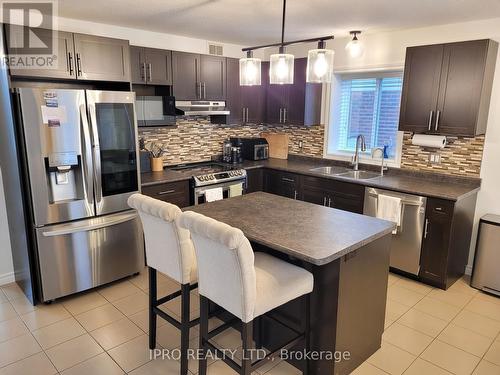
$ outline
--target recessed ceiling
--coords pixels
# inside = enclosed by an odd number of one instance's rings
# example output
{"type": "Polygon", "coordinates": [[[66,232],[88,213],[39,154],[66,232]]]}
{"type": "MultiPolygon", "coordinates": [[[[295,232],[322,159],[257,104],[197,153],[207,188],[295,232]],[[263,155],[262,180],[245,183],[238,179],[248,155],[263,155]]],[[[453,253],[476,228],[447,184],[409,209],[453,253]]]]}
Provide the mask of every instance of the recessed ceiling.
{"type": "MultiPolygon", "coordinates": [[[[282,4],[279,0],[105,0],[64,0],[59,2],[59,15],[64,17],[110,24],[224,42],[246,45],[252,45],[279,41],[280,35],[282,4]]],[[[348,30],[355,29],[374,31],[418,27],[500,17],[500,0],[295,0],[287,0],[286,40],[334,34],[338,36],[345,36],[348,30]]]]}

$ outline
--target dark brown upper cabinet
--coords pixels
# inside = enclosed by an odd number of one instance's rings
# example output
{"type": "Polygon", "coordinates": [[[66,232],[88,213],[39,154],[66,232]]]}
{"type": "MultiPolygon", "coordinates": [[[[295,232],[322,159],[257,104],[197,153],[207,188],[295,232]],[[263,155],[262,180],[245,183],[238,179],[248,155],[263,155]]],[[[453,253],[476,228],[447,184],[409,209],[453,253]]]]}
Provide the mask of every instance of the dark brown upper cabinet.
{"type": "Polygon", "coordinates": [[[167,50],[156,49],[132,46],[130,48],[131,72],[131,80],[133,84],[160,85],[172,85],[172,52],[167,50]]]}
{"type": "Polygon", "coordinates": [[[306,78],[307,58],[297,58],[294,63],[294,84],[279,85],[267,83],[266,117],[268,122],[272,124],[312,125],[319,124],[321,120],[321,110],[322,88],[321,84],[306,83],[306,78]]]}
{"type": "Polygon", "coordinates": [[[464,42],[424,46],[407,48],[399,127],[401,131],[458,136],[472,136],[485,134],[498,46],[497,42],[490,40],[477,40],[464,42]]]}
{"type": "MultiPolygon", "coordinates": [[[[89,35],[54,31],[57,36],[58,45],[57,68],[53,69],[10,69],[11,76],[41,78],[71,79],[101,81],[130,81],[129,41],[125,40],[93,36],[89,35]]],[[[9,34],[16,33],[22,37],[22,27],[5,26],[8,33],[9,33],[7,40],[17,36],[9,34]]],[[[43,30],[51,34],[52,30],[43,30]]],[[[6,48],[10,49],[8,43],[6,48]]]]}
{"type": "Polygon", "coordinates": [[[255,86],[240,86],[239,81],[239,59],[227,58],[227,85],[226,106],[230,109],[229,123],[234,124],[257,123],[261,123],[265,121],[265,85],[255,86]]]}
{"type": "Polygon", "coordinates": [[[173,51],[172,56],[173,80],[173,92],[177,100],[216,100],[225,99],[226,95],[226,58],[217,56],[203,55],[173,51]]]}

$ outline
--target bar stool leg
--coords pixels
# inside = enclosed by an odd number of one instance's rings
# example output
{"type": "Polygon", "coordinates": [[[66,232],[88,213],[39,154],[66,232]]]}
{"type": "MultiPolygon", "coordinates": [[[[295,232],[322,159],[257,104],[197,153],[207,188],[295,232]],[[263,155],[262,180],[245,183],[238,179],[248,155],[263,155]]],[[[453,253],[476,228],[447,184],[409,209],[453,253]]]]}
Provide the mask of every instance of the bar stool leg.
{"type": "Polygon", "coordinates": [[[199,375],[207,375],[207,357],[206,359],[207,347],[206,343],[208,340],[208,334],[209,312],[209,302],[207,298],[200,295],[200,324],[199,328],[200,332],[199,342],[199,346],[201,358],[199,360],[199,375]]]}
{"type": "Polygon", "coordinates": [[[188,375],[188,352],[189,346],[190,314],[190,284],[182,284],[181,287],[181,375],[188,375]]]}
{"type": "Polygon", "coordinates": [[[154,310],[156,306],[157,298],[157,272],[154,268],[148,267],[149,281],[149,348],[152,350],[156,348],[156,339],[157,323],[156,314],[154,310]]]}
{"type": "MultiPolygon", "coordinates": [[[[304,339],[305,345],[305,349],[307,353],[311,350],[310,339],[310,294],[307,294],[304,299],[304,322],[303,327],[304,325],[305,341],[304,339]]],[[[303,371],[303,375],[308,375],[309,373],[310,364],[308,360],[306,358],[304,361],[303,371]]]]}
{"type": "Polygon", "coordinates": [[[252,357],[250,349],[253,349],[253,321],[246,323],[242,323],[242,332],[241,332],[243,347],[242,346],[243,351],[243,355],[241,371],[241,375],[250,375],[251,373],[252,357]]]}

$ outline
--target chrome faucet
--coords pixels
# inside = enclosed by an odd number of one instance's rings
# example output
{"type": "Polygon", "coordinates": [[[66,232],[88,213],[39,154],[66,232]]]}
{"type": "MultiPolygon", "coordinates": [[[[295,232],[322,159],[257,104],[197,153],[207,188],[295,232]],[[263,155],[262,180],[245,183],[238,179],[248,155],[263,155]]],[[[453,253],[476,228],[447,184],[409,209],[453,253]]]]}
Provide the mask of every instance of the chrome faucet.
{"type": "Polygon", "coordinates": [[[384,164],[384,159],[385,161],[384,154],[384,149],[379,147],[377,148],[373,148],[372,151],[372,158],[374,158],[377,153],[380,153],[381,157],[381,166],[380,175],[383,176],[384,176],[384,171],[388,170],[388,169],[384,164]]]}
{"type": "Polygon", "coordinates": [[[366,146],[365,137],[361,134],[357,136],[356,141],[356,150],[352,160],[353,169],[354,171],[358,171],[359,167],[359,150],[361,146],[361,151],[364,152],[366,151],[366,146]]]}

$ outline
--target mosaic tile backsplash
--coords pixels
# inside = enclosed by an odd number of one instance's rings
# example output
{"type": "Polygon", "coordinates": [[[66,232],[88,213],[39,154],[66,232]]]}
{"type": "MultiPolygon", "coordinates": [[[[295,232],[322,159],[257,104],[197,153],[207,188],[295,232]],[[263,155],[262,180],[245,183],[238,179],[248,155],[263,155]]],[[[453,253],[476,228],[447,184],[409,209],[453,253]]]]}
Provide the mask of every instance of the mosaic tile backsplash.
{"type": "MultiPolygon", "coordinates": [[[[164,142],[168,151],[164,157],[164,161],[167,165],[208,160],[213,156],[222,152],[222,142],[229,137],[258,137],[262,131],[273,132],[285,132],[289,134],[290,140],[289,153],[321,158],[323,154],[324,140],[324,125],[319,125],[308,127],[284,125],[279,126],[267,125],[225,125],[211,124],[207,117],[178,117],[176,128],[163,128],[139,129],[139,136],[144,137],[146,141],[159,141],[164,142]],[[302,140],[302,148],[300,148],[300,140],[302,140]]],[[[473,177],[479,177],[484,144],[484,135],[473,138],[449,138],[447,146],[441,150],[431,150],[417,146],[411,145],[411,133],[405,133],[404,136],[401,168],[415,170],[473,177]],[[432,165],[429,161],[430,152],[441,155],[441,163],[432,165]]]]}

